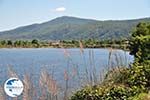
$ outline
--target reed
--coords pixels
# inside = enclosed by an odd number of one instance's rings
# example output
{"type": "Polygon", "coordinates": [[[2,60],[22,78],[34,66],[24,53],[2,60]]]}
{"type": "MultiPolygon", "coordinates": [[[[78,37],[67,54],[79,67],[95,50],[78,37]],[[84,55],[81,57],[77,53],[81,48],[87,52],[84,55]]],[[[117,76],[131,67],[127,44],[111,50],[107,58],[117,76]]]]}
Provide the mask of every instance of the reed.
{"type": "Polygon", "coordinates": [[[18,78],[18,75],[17,74],[11,65],[8,65],[8,75],[9,77],[13,77],[18,78]]]}
{"type": "Polygon", "coordinates": [[[3,88],[4,87],[0,86],[0,100],[6,100],[6,98],[5,94],[3,90],[3,88]]]}
{"type": "Polygon", "coordinates": [[[44,69],[41,73],[39,81],[39,85],[41,89],[41,93],[40,100],[58,100],[58,96],[57,96],[59,91],[58,86],[56,80],[54,80],[52,76],[45,70],[44,69]]]}
{"type": "Polygon", "coordinates": [[[69,76],[67,71],[65,69],[64,74],[65,86],[64,95],[64,99],[62,100],[68,100],[68,95],[69,83],[69,76]]]}
{"type": "Polygon", "coordinates": [[[23,96],[22,100],[33,100],[36,96],[34,85],[33,83],[30,75],[26,74],[26,76],[25,74],[23,79],[24,87],[23,96]]]}

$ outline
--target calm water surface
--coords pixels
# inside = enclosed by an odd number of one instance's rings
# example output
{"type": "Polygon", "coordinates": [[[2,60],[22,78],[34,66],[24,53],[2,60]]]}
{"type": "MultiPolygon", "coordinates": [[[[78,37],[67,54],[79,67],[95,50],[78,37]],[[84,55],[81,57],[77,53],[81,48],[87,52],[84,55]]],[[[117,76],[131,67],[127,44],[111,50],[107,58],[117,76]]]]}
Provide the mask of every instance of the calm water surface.
{"type": "MultiPolygon", "coordinates": [[[[84,53],[81,53],[80,49],[76,48],[70,49],[65,49],[45,48],[36,49],[32,48],[27,49],[21,48],[23,49],[0,49],[0,84],[3,84],[6,79],[9,78],[8,73],[8,69],[12,69],[17,73],[20,78],[22,78],[24,74],[30,74],[36,80],[38,80],[40,73],[42,70],[46,70],[51,74],[53,73],[54,78],[59,81],[60,84],[64,79],[63,74],[64,76],[64,71],[69,71],[71,75],[74,72],[75,71],[73,70],[78,68],[78,70],[82,75],[85,71],[85,66],[89,68],[89,70],[91,66],[95,66],[96,67],[96,71],[99,72],[102,70],[107,68],[108,66],[109,52],[111,51],[108,49],[84,49],[84,53]]],[[[133,61],[133,57],[127,52],[120,50],[114,50],[112,54],[112,58],[111,63],[112,61],[112,66],[115,66],[116,64],[115,62],[119,60],[120,60],[121,63],[118,63],[123,66],[123,65],[127,65],[129,63],[133,61]],[[117,54],[118,58],[115,57],[117,54]]]]}

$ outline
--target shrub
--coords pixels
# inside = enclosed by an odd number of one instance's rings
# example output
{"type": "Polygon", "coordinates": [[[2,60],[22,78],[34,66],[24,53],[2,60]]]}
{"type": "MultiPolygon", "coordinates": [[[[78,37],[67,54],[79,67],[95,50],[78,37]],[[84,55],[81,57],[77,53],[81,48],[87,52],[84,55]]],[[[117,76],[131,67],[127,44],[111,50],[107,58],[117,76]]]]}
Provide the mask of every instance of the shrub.
{"type": "Polygon", "coordinates": [[[149,82],[150,78],[150,65],[143,64],[141,65],[136,65],[134,62],[134,64],[130,70],[129,71],[129,77],[127,81],[128,81],[127,84],[129,84],[131,86],[136,86],[142,89],[149,89],[150,85],[150,80],[149,82]]]}
{"type": "Polygon", "coordinates": [[[105,86],[101,86],[91,87],[87,87],[81,90],[76,92],[71,98],[70,100],[125,100],[130,97],[136,94],[134,90],[131,88],[124,85],[118,84],[119,85],[105,86]]]}
{"type": "Polygon", "coordinates": [[[126,83],[129,76],[129,68],[125,68],[124,66],[123,68],[119,67],[121,68],[116,68],[110,71],[108,71],[105,77],[105,79],[103,83],[108,84],[109,83],[114,84],[118,83],[116,84],[120,83],[118,84],[126,83]]]}
{"type": "Polygon", "coordinates": [[[150,100],[150,94],[146,93],[141,93],[138,95],[133,96],[135,97],[130,97],[129,100],[150,100]]]}

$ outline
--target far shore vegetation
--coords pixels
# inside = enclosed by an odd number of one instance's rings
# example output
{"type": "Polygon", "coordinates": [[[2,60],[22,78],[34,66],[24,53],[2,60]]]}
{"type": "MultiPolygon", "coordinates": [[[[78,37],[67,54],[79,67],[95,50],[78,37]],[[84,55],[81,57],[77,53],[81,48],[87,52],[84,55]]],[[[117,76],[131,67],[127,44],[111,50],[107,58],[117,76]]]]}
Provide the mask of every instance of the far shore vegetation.
{"type": "Polygon", "coordinates": [[[63,48],[61,47],[66,48],[79,48],[80,46],[80,41],[84,46],[84,48],[111,48],[109,47],[113,48],[126,50],[127,48],[128,50],[128,40],[124,39],[125,40],[98,40],[94,39],[82,40],[61,40],[53,41],[55,40],[51,41],[41,41],[37,39],[32,39],[34,40],[0,40],[0,48],[63,48]]]}

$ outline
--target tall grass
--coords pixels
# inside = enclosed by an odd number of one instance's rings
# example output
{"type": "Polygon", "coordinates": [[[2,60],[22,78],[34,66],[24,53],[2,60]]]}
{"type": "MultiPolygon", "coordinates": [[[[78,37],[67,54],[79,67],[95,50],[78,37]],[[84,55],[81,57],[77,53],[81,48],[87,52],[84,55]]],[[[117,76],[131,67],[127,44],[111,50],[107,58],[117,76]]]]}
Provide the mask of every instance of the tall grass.
{"type": "Polygon", "coordinates": [[[6,100],[6,98],[5,94],[3,90],[3,88],[4,87],[0,86],[0,100],[6,100]]]}
{"type": "Polygon", "coordinates": [[[36,97],[36,93],[35,88],[34,89],[33,83],[31,79],[31,76],[27,74],[25,75],[24,76],[23,81],[24,85],[23,98],[21,99],[26,100],[32,100],[36,97]]]}
{"type": "Polygon", "coordinates": [[[58,95],[57,97],[59,90],[58,92],[58,88],[56,80],[54,80],[52,76],[45,70],[43,71],[42,71],[40,76],[39,85],[41,89],[41,93],[40,100],[58,100],[58,95]]]}

